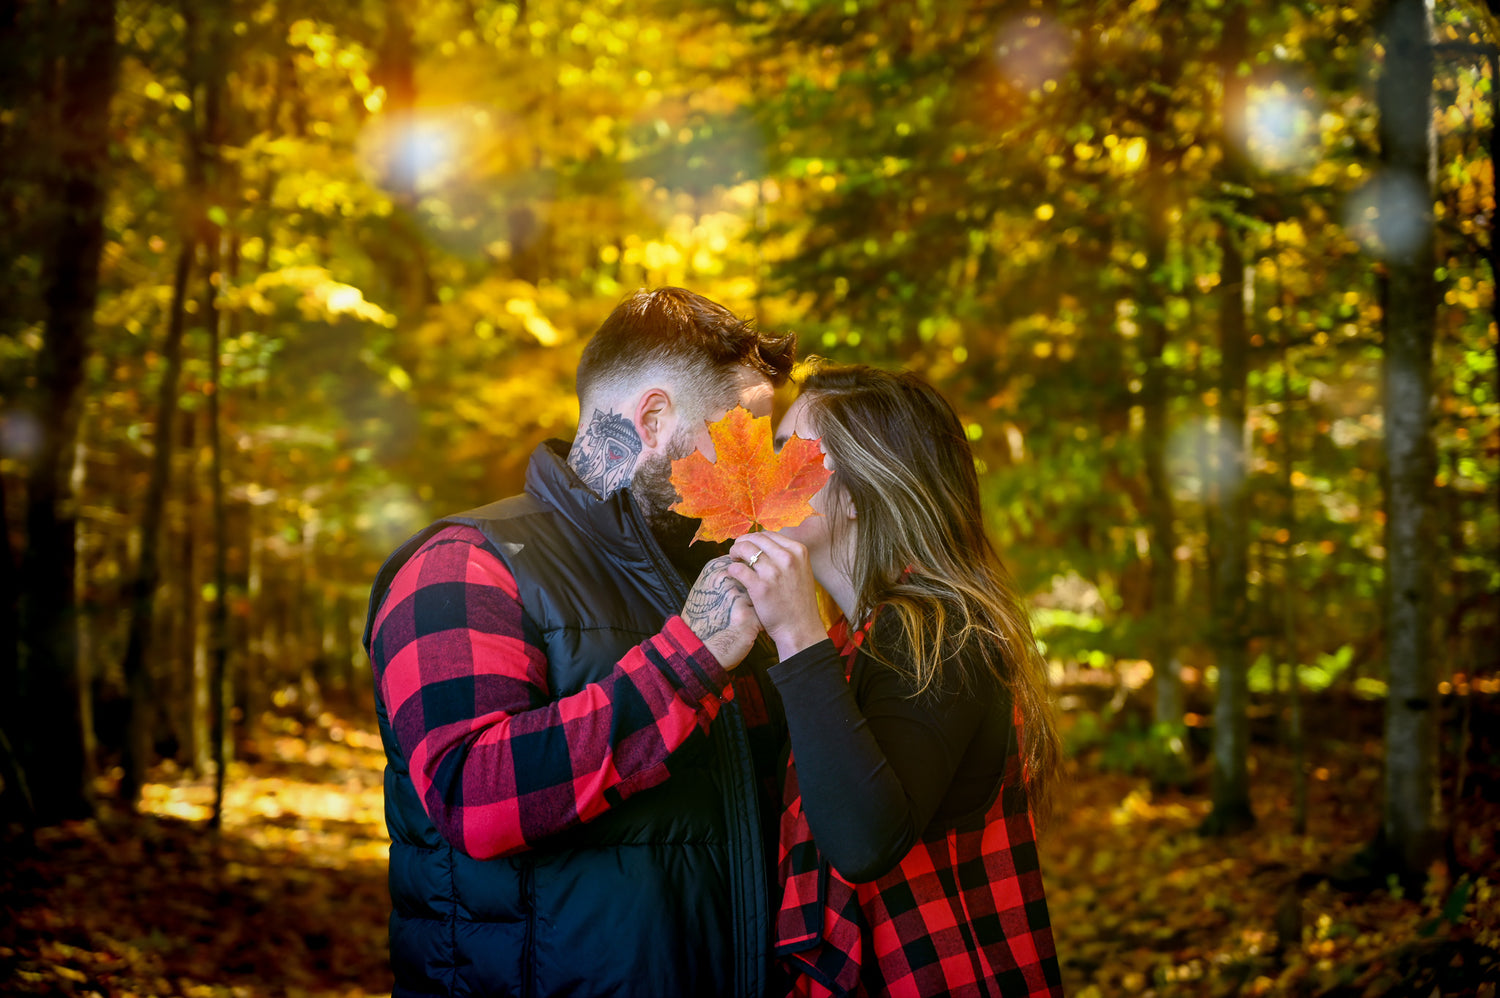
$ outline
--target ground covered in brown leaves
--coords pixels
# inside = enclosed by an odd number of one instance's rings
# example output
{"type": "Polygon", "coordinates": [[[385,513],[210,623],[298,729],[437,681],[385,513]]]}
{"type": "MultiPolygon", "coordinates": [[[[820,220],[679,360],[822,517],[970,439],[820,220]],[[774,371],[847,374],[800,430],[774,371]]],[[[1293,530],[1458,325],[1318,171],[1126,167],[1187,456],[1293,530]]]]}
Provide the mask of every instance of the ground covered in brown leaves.
{"type": "MultiPolygon", "coordinates": [[[[1465,796],[1454,809],[1454,851],[1421,896],[1407,897],[1395,884],[1359,884],[1348,860],[1374,833],[1380,797],[1379,741],[1350,728],[1313,741],[1308,835],[1292,833],[1290,767],[1284,754],[1257,744],[1254,804],[1260,822],[1254,832],[1210,840],[1196,834],[1209,806],[1201,795],[1155,790],[1144,777],[1104,770],[1111,758],[1098,748],[1081,755],[1044,842],[1044,868],[1068,993],[1078,998],[1121,995],[1494,996],[1500,975],[1500,868],[1496,853],[1500,806],[1483,754],[1465,774],[1465,796]]],[[[325,714],[310,723],[281,716],[246,761],[231,767],[223,834],[205,831],[211,786],[163,769],[148,789],[143,817],[113,815],[6,841],[0,867],[0,991],[7,995],[190,996],[361,996],[389,993],[385,956],[385,858],[379,742],[368,724],[325,714]]]]}
{"type": "Polygon", "coordinates": [[[255,762],[230,765],[222,833],[216,837],[205,828],[213,793],[211,782],[182,779],[168,769],[146,788],[142,817],[107,814],[100,820],[37,832],[33,849],[12,841],[1,864],[0,993],[97,995],[118,998],[169,996],[257,998],[264,996],[362,996],[390,992],[386,960],[386,838],[382,810],[382,754],[372,724],[353,725],[328,714],[309,724],[287,717],[268,719],[273,729],[256,745],[255,762]]]}
{"type": "Polygon", "coordinates": [[[1252,724],[1251,782],[1255,829],[1221,839],[1197,834],[1209,812],[1207,760],[1199,761],[1193,794],[1154,789],[1150,781],[1118,771],[1129,754],[1105,739],[1070,762],[1072,780],[1043,839],[1043,867],[1065,982],[1072,998],[1124,995],[1167,996],[1285,995],[1354,998],[1385,996],[1495,996],[1500,966],[1500,704],[1476,694],[1473,705],[1450,696],[1445,710],[1443,798],[1453,830],[1451,855],[1437,864],[1420,896],[1408,896],[1394,879],[1371,874],[1359,854],[1377,836],[1382,796],[1381,704],[1331,698],[1308,705],[1307,834],[1293,833],[1293,760],[1274,743],[1279,733],[1268,719],[1252,724]]]}

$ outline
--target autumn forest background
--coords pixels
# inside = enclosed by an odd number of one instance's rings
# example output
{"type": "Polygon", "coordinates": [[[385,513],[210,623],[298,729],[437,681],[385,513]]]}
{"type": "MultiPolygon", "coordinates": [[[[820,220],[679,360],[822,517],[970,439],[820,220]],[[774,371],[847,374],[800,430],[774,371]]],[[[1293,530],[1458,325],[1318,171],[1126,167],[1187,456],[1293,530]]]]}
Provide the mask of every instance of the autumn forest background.
{"type": "Polygon", "coordinates": [[[1495,995],[1500,961],[1500,342],[1496,321],[1496,112],[1500,33],[1495,0],[1097,0],[0,0],[0,818],[0,992],[25,994],[360,995],[388,992],[379,750],[360,635],[370,579],[388,550],[430,518],[515,492],[532,447],[575,426],[572,370],[585,339],[623,295],[641,286],[685,285],[799,338],[801,354],[920,370],[954,401],[974,442],[993,533],[1028,595],[1057,682],[1070,777],[1042,850],[1064,978],[1071,995],[1495,995]]]}

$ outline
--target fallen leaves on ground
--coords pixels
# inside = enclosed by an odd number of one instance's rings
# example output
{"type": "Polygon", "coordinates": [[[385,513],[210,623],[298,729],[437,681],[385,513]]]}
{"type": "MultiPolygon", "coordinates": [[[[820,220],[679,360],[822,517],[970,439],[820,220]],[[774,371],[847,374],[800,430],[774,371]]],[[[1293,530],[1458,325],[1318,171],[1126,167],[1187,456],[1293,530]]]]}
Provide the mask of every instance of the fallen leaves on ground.
{"type": "Polygon", "coordinates": [[[816,514],[809,501],[830,478],[818,442],[791,435],[777,452],[773,449],[770,417],[753,417],[744,407],[736,407],[708,427],[716,455],[712,463],[698,450],[672,463],[671,481],[682,499],[671,508],[683,515],[703,519],[693,540],[721,541],[758,527],[771,531],[793,526],[816,514]]]}
{"type": "Polygon", "coordinates": [[[228,772],[223,830],[217,837],[205,827],[213,796],[212,780],[188,779],[166,766],[145,789],[141,816],[106,813],[99,819],[38,831],[33,842],[10,840],[0,874],[4,913],[0,934],[0,991],[8,995],[187,996],[191,998],[354,998],[391,992],[386,956],[388,897],[385,881],[388,844],[382,814],[382,753],[371,722],[350,722],[326,713],[311,722],[274,715],[254,748],[255,763],[233,763],[228,772]]]}
{"type": "MultiPolygon", "coordinates": [[[[1252,832],[1221,839],[1201,838],[1196,832],[1209,807],[1206,798],[1153,790],[1144,779],[1097,771],[1088,756],[1075,764],[1055,822],[1042,833],[1042,862],[1065,983],[1071,998],[1292,995],[1343,998],[1418,995],[1493,997],[1500,958],[1500,865],[1493,774],[1468,774],[1475,788],[1454,811],[1455,867],[1438,869],[1423,897],[1405,897],[1390,888],[1346,894],[1323,877],[1375,834],[1381,790],[1378,741],[1331,738],[1315,745],[1307,835],[1292,834],[1290,764],[1285,754],[1257,745],[1252,776],[1258,825],[1252,832]]],[[[0,990],[9,995],[357,998],[390,992],[386,958],[386,840],[381,813],[381,755],[372,722],[323,714],[313,721],[271,716],[248,762],[230,767],[224,832],[217,839],[205,828],[212,785],[162,768],[147,789],[142,817],[111,816],[40,832],[28,852],[7,841],[0,869],[0,990]]]]}
{"type": "Polygon", "coordinates": [[[1252,831],[1222,838],[1202,838],[1197,830],[1211,809],[1208,797],[1153,789],[1145,778],[1089,770],[1090,758],[1071,763],[1071,782],[1041,840],[1043,872],[1067,995],[1075,998],[1292,995],[1346,998],[1470,996],[1493,998],[1500,975],[1500,858],[1497,853],[1500,805],[1491,789],[1468,793],[1453,811],[1455,866],[1438,863],[1422,897],[1406,897],[1394,881],[1348,890],[1350,859],[1377,835],[1383,791],[1379,741],[1329,739],[1309,751],[1317,763],[1309,780],[1307,835],[1293,833],[1292,757],[1280,749],[1258,744],[1252,751],[1252,803],[1258,822],[1252,831]]]}

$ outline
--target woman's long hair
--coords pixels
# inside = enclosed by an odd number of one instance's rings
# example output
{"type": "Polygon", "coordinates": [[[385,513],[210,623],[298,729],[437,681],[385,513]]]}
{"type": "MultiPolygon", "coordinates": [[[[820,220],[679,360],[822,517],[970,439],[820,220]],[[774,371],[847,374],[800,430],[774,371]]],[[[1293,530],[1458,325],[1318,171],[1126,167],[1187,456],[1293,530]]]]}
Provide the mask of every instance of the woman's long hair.
{"type": "Polygon", "coordinates": [[[907,678],[918,695],[932,688],[971,688],[993,677],[1006,687],[1021,721],[1023,764],[1033,809],[1039,820],[1047,814],[1062,755],[1046,665],[1037,647],[1026,608],[985,530],[973,455],[962,424],[944,397],[915,374],[887,372],[864,366],[824,366],[807,377],[802,386],[808,416],[835,468],[831,484],[847,490],[856,511],[858,534],[850,570],[856,599],[855,624],[877,609],[896,616],[912,654],[909,660],[887,662],[907,678]]]}

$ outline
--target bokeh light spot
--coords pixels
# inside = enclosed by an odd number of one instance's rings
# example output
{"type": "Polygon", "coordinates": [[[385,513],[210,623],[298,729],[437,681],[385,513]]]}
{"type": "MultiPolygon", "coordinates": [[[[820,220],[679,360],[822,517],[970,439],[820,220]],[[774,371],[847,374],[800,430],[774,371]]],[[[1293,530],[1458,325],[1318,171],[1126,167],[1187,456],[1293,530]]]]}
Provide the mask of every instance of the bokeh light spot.
{"type": "Polygon", "coordinates": [[[1039,15],[1028,15],[1013,19],[1001,28],[997,35],[994,52],[997,65],[1011,83],[1020,88],[1030,90],[1049,90],[1055,88],[1055,80],[1063,74],[1073,59],[1075,44],[1069,32],[1054,22],[1039,15]],[[1047,83],[1053,83],[1054,87],[1049,89],[1047,83]]]}
{"type": "Polygon", "coordinates": [[[41,424],[35,414],[25,409],[14,409],[0,416],[0,457],[24,462],[33,459],[41,448],[43,433],[41,424]]]}
{"type": "Polygon", "coordinates": [[[1320,113],[1303,90],[1278,82],[1270,86],[1251,89],[1246,110],[1246,153],[1261,169],[1274,173],[1307,172],[1318,161],[1320,113]]]}
{"type": "Polygon", "coordinates": [[[1343,221],[1346,229],[1368,252],[1388,261],[1401,262],[1409,260],[1429,234],[1432,222],[1430,198],[1417,178],[1406,174],[1386,172],[1377,175],[1346,201],[1343,221]]]}

